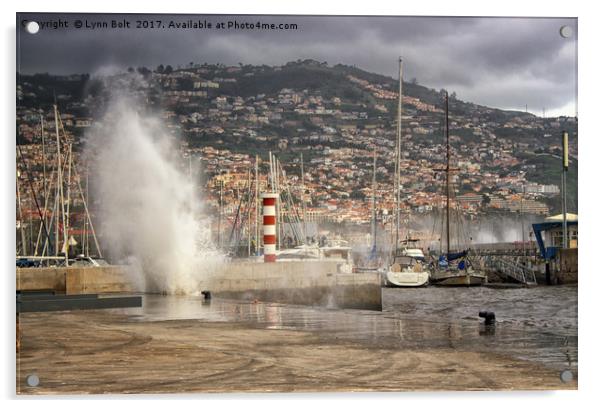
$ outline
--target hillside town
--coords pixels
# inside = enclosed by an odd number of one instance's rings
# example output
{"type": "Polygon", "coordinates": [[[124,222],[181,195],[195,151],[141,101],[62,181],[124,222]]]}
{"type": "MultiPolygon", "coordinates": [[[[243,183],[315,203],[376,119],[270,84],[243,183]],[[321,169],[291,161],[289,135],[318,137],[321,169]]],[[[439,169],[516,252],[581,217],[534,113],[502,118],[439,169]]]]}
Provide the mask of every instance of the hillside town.
{"type": "MultiPolygon", "coordinates": [[[[242,65],[234,66],[199,64],[178,67],[134,68],[99,79],[85,75],[55,76],[43,74],[19,77],[17,93],[17,137],[19,152],[27,165],[18,174],[21,186],[41,186],[44,175],[43,162],[53,162],[55,124],[53,106],[55,99],[60,115],[60,125],[73,143],[74,157],[85,175],[84,151],[86,132],[94,126],[111,86],[129,76],[139,78],[129,83],[131,93],[146,101],[149,109],[161,116],[180,153],[184,170],[192,163],[201,169],[202,188],[198,191],[210,212],[233,215],[257,163],[262,185],[267,184],[267,164],[269,152],[279,159],[287,182],[295,199],[304,202],[308,216],[355,224],[370,224],[372,215],[372,200],[375,195],[376,210],[384,223],[394,208],[393,188],[398,84],[392,79],[350,67],[308,60],[273,67],[242,65]],[[374,171],[376,184],[372,186],[374,171]]],[[[560,167],[561,130],[569,130],[571,167],[577,164],[577,123],[574,117],[547,117],[524,112],[503,111],[460,101],[453,92],[450,99],[450,135],[454,193],[452,201],[467,217],[473,218],[493,212],[518,212],[546,216],[559,208],[560,180],[555,178],[554,165],[560,167]]],[[[400,167],[403,190],[401,208],[405,214],[428,214],[445,206],[444,177],[442,173],[446,152],[442,129],[443,117],[441,91],[425,88],[412,79],[404,86],[402,121],[402,154],[400,167]]],[[[23,212],[37,217],[33,197],[22,187],[23,212]]],[[[576,181],[568,194],[575,198],[568,204],[576,207],[576,181]]]]}

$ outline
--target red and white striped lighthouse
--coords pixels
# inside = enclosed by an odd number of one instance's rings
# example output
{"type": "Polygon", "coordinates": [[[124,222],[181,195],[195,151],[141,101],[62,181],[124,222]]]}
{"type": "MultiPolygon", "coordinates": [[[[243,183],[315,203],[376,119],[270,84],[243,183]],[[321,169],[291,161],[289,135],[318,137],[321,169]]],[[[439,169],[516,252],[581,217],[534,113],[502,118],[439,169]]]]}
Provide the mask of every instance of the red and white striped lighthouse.
{"type": "Polygon", "coordinates": [[[278,194],[276,193],[262,193],[263,211],[263,233],[264,255],[264,262],[276,262],[276,209],[278,194]]]}

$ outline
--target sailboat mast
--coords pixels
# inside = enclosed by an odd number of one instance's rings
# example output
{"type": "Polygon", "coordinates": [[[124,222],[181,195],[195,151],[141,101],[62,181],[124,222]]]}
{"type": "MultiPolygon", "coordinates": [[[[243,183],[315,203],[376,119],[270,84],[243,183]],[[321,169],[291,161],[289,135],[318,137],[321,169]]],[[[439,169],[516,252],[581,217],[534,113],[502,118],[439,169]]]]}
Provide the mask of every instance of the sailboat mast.
{"type": "Polygon", "coordinates": [[[401,126],[402,104],[402,84],[403,74],[402,59],[400,56],[399,61],[399,92],[398,99],[397,122],[397,138],[396,149],[395,172],[395,220],[396,224],[395,243],[395,252],[399,243],[400,215],[399,213],[400,209],[400,167],[401,145],[401,126]]]}
{"type": "Polygon", "coordinates": [[[283,210],[280,186],[280,175],[279,171],[280,163],[278,158],[273,154],[274,172],[275,184],[276,192],[278,195],[278,199],[276,203],[276,207],[277,227],[277,242],[278,246],[277,249],[282,249],[282,237],[284,230],[283,225],[283,221],[282,208],[283,210]]]}
{"type": "Polygon", "coordinates": [[[376,148],[373,153],[373,167],[372,190],[372,249],[376,249],[376,159],[377,161],[376,152],[376,148]]]}
{"type": "Polygon", "coordinates": [[[304,174],[304,162],[303,155],[301,152],[300,156],[301,166],[301,187],[302,191],[301,198],[302,202],[303,222],[303,243],[306,244],[307,237],[306,210],[305,193],[304,174]]]}
{"type": "Polygon", "coordinates": [[[259,203],[258,201],[259,197],[258,195],[259,191],[259,176],[258,169],[259,157],[257,154],[255,157],[255,195],[254,199],[255,213],[255,255],[259,255],[259,217],[258,213],[259,203]]]}
{"type": "Polygon", "coordinates": [[[27,255],[26,237],[24,227],[24,220],[22,210],[20,190],[20,184],[19,182],[20,172],[17,168],[16,175],[16,182],[17,202],[17,206],[19,218],[19,228],[21,236],[22,255],[25,256],[27,255]]]}
{"type": "MultiPolygon", "coordinates": [[[[61,216],[63,235],[63,247],[60,249],[63,251],[65,258],[65,265],[69,267],[68,258],[68,240],[67,233],[68,225],[66,217],[65,201],[64,176],[62,167],[58,170],[60,170],[60,204],[61,216]]],[[[55,118],[57,142],[57,148],[61,146],[58,145],[59,137],[59,127],[60,117],[58,111],[58,107],[55,103],[55,118]]],[[[59,152],[58,159],[60,164],[60,149],[57,151],[59,152]]],[[[63,127],[62,122],[60,124],[61,128],[63,127]]],[[[68,160],[68,157],[65,158],[68,160]]],[[[64,127],[63,130],[64,133],[64,127]]]]}
{"type": "Polygon", "coordinates": [[[57,106],[55,103],[54,108],[54,115],[57,152],[56,150],[57,170],[57,197],[55,213],[55,254],[57,257],[60,250],[59,241],[59,213],[60,209],[59,207],[62,203],[62,179],[61,154],[59,132],[58,115],[57,106]]]}
{"type": "MultiPolygon", "coordinates": [[[[84,235],[85,245],[83,245],[82,252],[86,255],[84,256],[89,256],[89,248],[88,225],[88,220],[86,216],[84,219],[84,235]]],[[[87,165],[86,170],[86,181],[85,198],[84,202],[89,202],[89,169],[87,165]]]]}
{"type": "Polygon", "coordinates": [[[248,241],[248,257],[252,256],[251,255],[251,242],[252,238],[251,219],[251,212],[252,204],[251,199],[252,195],[251,193],[252,189],[251,178],[251,169],[249,166],[247,173],[248,173],[247,182],[247,204],[246,202],[247,208],[247,220],[246,224],[248,241]]]}
{"type": "Polygon", "coordinates": [[[223,207],[223,179],[220,179],[219,190],[219,207],[217,233],[217,242],[218,248],[221,248],[221,226],[223,207]]]}
{"type": "Polygon", "coordinates": [[[269,182],[272,194],[273,193],[275,192],[274,167],[273,166],[273,160],[272,153],[273,152],[269,151],[269,182]]]}
{"type": "Polygon", "coordinates": [[[38,240],[36,241],[36,245],[34,253],[37,257],[38,249],[38,243],[41,236],[42,228],[45,227],[46,216],[46,208],[48,200],[49,191],[49,187],[47,185],[46,174],[47,176],[46,165],[46,155],[45,144],[44,121],[44,116],[42,113],[40,116],[41,137],[42,147],[42,154],[43,176],[43,181],[44,203],[44,208],[43,219],[41,220],[40,227],[38,235],[38,240]]]}
{"type": "Polygon", "coordinates": [[[40,116],[41,141],[42,147],[42,160],[43,176],[42,174],[43,187],[44,211],[40,218],[40,224],[36,241],[33,254],[36,256],[38,255],[38,250],[42,232],[44,225],[46,217],[47,191],[46,168],[46,156],[45,147],[44,126],[43,113],[40,116]]]}
{"type": "Polygon", "coordinates": [[[68,163],[67,180],[66,205],[66,209],[64,227],[65,251],[67,255],[69,252],[70,238],[69,240],[70,217],[70,206],[71,198],[70,200],[71,188],[71,179],[72,157],[72,145],[70,142],[68,145],[68,163]]]}
{"type": "Polygon", "coordinates": [[[450,154],[449,131],[449,122],[448,99],[448,94],[446,90],[445,95],[445,122],[446,144],[446,244],[447,254],[451,253],[450,252],[450,154]]]}
{"type": "Polygon", "coordinates": [[[95,231],[88,206],[86,197],[84,194],[81,184],[81,179],[76,167],[74,167],[75,177],[79,193],[79,196],[83,203],[87,221],[97,250],[98,257],[102,258],[102,254],[101,250],[95,231]]]}
{"type": "MultiPolygon", "coordinates": [[[[40,115],[41,138],[42,146],[42,156],[43,178],[43,183],[44,199],[46,203],[47,196],[46,173],[46,157],[45,146],[44,123],[44,116],[40,115]]],[[[44,216],[45,218],[45,213],[44,216]]]]}

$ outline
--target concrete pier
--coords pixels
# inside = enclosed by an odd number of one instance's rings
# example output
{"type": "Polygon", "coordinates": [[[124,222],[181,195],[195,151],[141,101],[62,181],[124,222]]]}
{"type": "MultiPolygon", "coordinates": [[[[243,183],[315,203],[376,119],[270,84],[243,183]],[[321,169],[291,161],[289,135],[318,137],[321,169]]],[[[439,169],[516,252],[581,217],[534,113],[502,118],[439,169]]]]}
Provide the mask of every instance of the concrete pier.
{"type": "Polygon", "coordinates": [[[108,293],[127,293],[132,292],[132,287],[123,269],[117,266],[103,266],[99,267],[54,267],[32,268],[16,268],[16,290],[51,290],[57,292],[69,294],[108,293]]]}
{"type": "MultiPolygon", "coordinates": [[[[254,262],[238,262],[226,263],[220,269],[206,273],[204,281],[199,282],[199,290],[210,290],[214,295],[227,298],[307,305],[376,310],[381,310],[381,293],[380,276],[375,273],[350,273],[340,272],[341,263],[334,261],[309,261],[305,262],[276,262],[272,263],[254,262]]],[[[120,267],[25,268],[17,268],[17,290],[52,290],[69,294],[104,293],[132,293],[132,287],[125,272],[120,267]]]]}
{"type": "Polygon", "coordinates": [[[265,263],[251,262],[231,263],[224,266],[223,270],[218,271],[207,280],[206,288],[219,296],[229,298],[250,300],[257,299],[263,301],[304,305],[328,306],[342,308],[381,310],[382,306],[380,274],[374,273],[349,273],[339,272],[341,263],[331,261],[309,261],[305,262],[285,262],[265,263]]]}

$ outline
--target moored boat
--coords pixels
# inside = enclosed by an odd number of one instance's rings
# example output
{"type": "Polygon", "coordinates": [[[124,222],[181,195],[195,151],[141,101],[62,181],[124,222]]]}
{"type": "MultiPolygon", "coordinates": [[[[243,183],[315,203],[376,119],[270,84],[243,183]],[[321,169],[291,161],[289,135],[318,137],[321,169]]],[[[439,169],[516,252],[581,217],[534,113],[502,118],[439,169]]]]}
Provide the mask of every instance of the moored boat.
{"type": "MultiPolygon", "coordinates": [[[[404,287],[420,287],[428,284],[429,280],[429,273],[424,260],[424,254],[418,248],[399,247],[400,213],[401,192],[400,175],[401,142],[402,96],[403,75],[401,57],[399,60],[399,88],[398,101],[397,124],[397,136],[395,160],[395,222],[396,226],[394,250],[392,262],[384,272],[384,277],[385,285],[389,286],[404,287]]],[[[402,242],[408,244],[409,240],[402,242]]]]}
{"type": "Polygon", "coordinates": [[[395,256],[392,263],[389,267],[385,274],[387,286],[406,287],[418,287],[427,285],[429,282],[429,272],[423,263],[414,257],[405,255],[398,256],[395,256]]]}
{"type": "Polygon", "coordinates": [[[432,283],[436,285],[451,286],[477,286],[487,283],[487,277],[485,273],[473,268],[473,266],[468,256],[468,251],[464,251],[460,253],[450,253],[446,255],[440,255],[436,266],[432,267],[430,279],[432,283]]]}
{"type": "Polygon", "coordinates": [[[449,104],[448,95],[446,91],[445,96],[445,113],[446,157],[446,168],[444,169],[446,176],[446,221],[445,236],[446,250],[440,255],[438,260],[433,266],[431,273],[431,282],[436,285],[455,286],[470,286],[481,285],[487,282],[487,275],[482,271],[474,269],[471,261],[468,255],[469,251],[453,252],[450,249],[451,245],[450,230],[450,215],[451,211],[450,202],[450,196],[451,192],[450,183],[450,174],[453,169],[450,166],[449,120],[449,104]]]}

